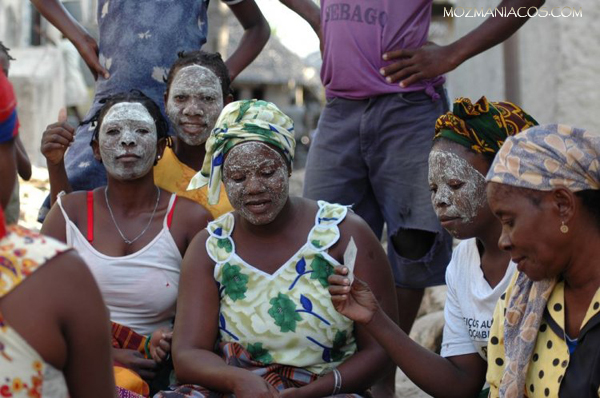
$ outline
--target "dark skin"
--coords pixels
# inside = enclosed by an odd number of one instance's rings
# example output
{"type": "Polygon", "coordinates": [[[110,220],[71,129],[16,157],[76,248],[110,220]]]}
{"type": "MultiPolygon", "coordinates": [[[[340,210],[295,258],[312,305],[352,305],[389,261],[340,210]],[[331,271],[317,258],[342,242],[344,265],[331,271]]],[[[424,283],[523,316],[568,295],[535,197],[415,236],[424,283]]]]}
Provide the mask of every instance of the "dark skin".
{"type": "MultiPolygon", "coordinates": [[[[253,0],[249,0],[229,6],[232,11],[244,29],[244,33],[237,48],[226,62],[233,79],[256,58],[268,40],[270,33],[269,26],[258,7],[253,0]]],[[[109,72],[100,64],[98,56],[98,46],[95,39],[73,18],[58,0],[31,0],[32,3],[40,13],[66,37],[70,40],[77,49],[96,79],[99,75],[106,79],[110,78],[109,72]]]]}
{"type": "Polygon", "coordinates": [[[323,52],[323,45],[321,28],[320,13],[320,9],[318,5],[311,0],[280,0],[280,2],[303,18],[307,22],[309,23],[311,27],[317,35],[319,37],[321,53],[323,52]]]}
{"type": "Polygon", "coordinates": [[[577,338],[584,318],[593,297],[600,287],[600,264],[598,260],[600,253],[600,229],[595,218],[591,216],[578,197],[566,187],[560,186],[546,192],[524,190],[496,183],[490,183],[487,190],[489,206],[502,224],[502,232],[498,244],[504,250],[508,251],[513,259],[518,265],[518,269],[534,281],[550,278],[562,277],[564,281],[565,319],[566,332],[570,338],[577,338]],[[562,233],[559,229],[563,221],[569,228],[568,233],[562,233]],[[538,203],[532,200],[533,193],[537,196],[538,203]]]}
{"type": "MultiPolygon", "coordinates": [[[[6,323],[12,327],[45,361],[64,373],[70,397],[75,398],[91,397],[98,398],[110,398],[116,396],[110,351],[111,342],[107,310],[92,275],[83,261],[74,251],[68,251],[54,257],[10,293],[0,299],[0,310],[6,323]]],[[[10,182],[15,179],[14,142],[0,144],[0,181],[10,182]]],[[[0,184],[0,195],[2,199],[10,196],[12,184],[0,184]]]]}
{"type": "MultiPolygon", "coordinates": [[[[199,171],[202,167],[206,152],[205,143],[197,146],[187,144],[182,140],[177,139],[177,137],[172,137],[174,147],[173,147],[176,157],[183,163],[194,170],[199,171]]],[[[223,103],[221,109],[234,100],[231,94],[223,95],[223,103]]],[[[168,86],[164,96],[165,109],[168,107],[169,90],[168,86]]]]}
{"type": "MultiPolygon", "coordinates": [[[[502,226],[495,218],[486,201],[470,223],[459,223],[448,230],[456,239],[463,239],[476,238],[481,257],[481,267],[485,277],[492,289],[501,281],[505,274],[511,256],[499,248],[497,243],[501,233],[502,226]]],[[[487,175],[490,165],[490,159],[483,155],[472,152],[463,146],[445,139],[438,139],[431,150],[445,151],[452,153],[467,161],[472,167],[484,176],[487,175]]],[[[440,213],[440,209],[444,209],[450,203],[433,203],[436,213],[440,213]]],[[[459,190],[464,181],[452,181],[459,190]]],[[[432,191],[436,188],[435,184],[429,184],[432,191]]]]}
{"type": "MultiPolygon", "coordinates": [[[[424,348],[408,337],[406,333],[383,313],[374,299],[369,286],[360,280],[349,286],[349,281],[345,276],[347,271],[345,267],[336,267],[336,274],[330,277],[332,300],[339,312],[363,325],[386,350],[395,362],[411,380],[425,392],[436,397],[477,397],[484,383],[487,365],[478,353],[447,357],[442,357],[424,348]]],[[[493,289],[504,277],[511,257],[499,249],[497,243],[500,236],[501,226],[494,216],[486,203],[478,212],[472,222],[453,225],[451,232],[461,239],[476,238],[480,249],[482,270],[486,279],[493,289]]],[[[462,158],[483,175],[487,173],[491,162],[484,156],[473,152],[460,145],[447,140],[442,139],[435,142],[432,150],[450,152],[462,158]]],[[[431,180],[432,202],[438,216],[443,215],[445,210],[451,203],[436,201],[433,194],[438,187],[431,180]]],[[[459,191],[464,181],[447,181],[459,191]]]]}
{"type": "MultiPolygon", "coordinates": [[[[226,365],[222,358],[213,351],[219,332],[218,326],[219,296],[213,277],[214,263],[208,256],[205,245],[209,233],[202,231],[192,242],[183,263],[173,350],[173,357],[178,379],[183,383],[199,384],[216,391],[233,393],[238,397],[309,397],[326,396],[333,390],[334,378],[329,374],[304,387],[287,389],[280,394],[260,377],[246,370],[226,365]]],[[[232,236],[236,244],[237,254],[264,272],[272,274],[306,243],[306,237],[313,225],[318,206],[314,201],[294,197],[287,198],[283,207],[270,222],[258,225],[248,221],[237,211],[233,213],[237,223],[232,236]]],[[[365,223],[357,216],[350,213],[340,225],[341,238],[329,251],[330,255],[340,262],[351,235],[359,248],[357,260],[356,274],[368,280],[376,287],[383,309],[393,317],[396,312],[391,275],[385,254],[376,238],[365,223]]],[[[355,331],[359,351],[338,367],[344,381],[341,392],[364,391],[391,365],[384,351],[358,324],[355,331]]],[[[279,154],[267,149],[255,155],[261,158],[279,157],[279,167],[287,168],[279,154]]],[[[260,182],[253,180],[248,196],[259,195],[264,196],[260,182]]],[[[269,185],[272,172],[262,183],[269,185]]],[[[227,184],[227,170],[223,181],[227,184]]]]}
{"type": "MultiPolygon", "coordinates": [[[[115,219],[124,235],[131,238],[137,236],[148,224],[156,203],[157,189],[155,185],[152,168],[148,173],[136,179],[121,181],[108,173],[108,196],[115,219]]],[[[115,257],[125,256],[140,250],[150,243],[163,228],[163,221],[167,214],[170,193],[162,189],[156,213],[147,230],[139,239],[130,245],[124,242],[112,221],[105,199],[105,187],[94,189],[94,239],[92,246],[101,253],[115,257]]],[[[164,361],[170,351],[172,334],[169,329],[161,328],[153,333],[150,344],[152,359],[144,359],[142,355],[136,351],[123,349],[112,349],[115,359],[147,380],[154,378],[158,365],[164,361]]],[[[174,212],[170,232],[183,258],[183,256],[194,236],[205,227],[212,217],[203,207],[184,198],[178,198],[174,212]]],[[[63,207],[72,221],[86,237],[87,231],[87,209],[85,192],[76,192],[62,198],[63,207]]],[[[53,206],[42,226],[42,232],[66,243],[66,222],[58,206],[53,206]]],[[[102,160],[99,149],[98,142],[94,141],[93,145],[94,155],[98,160],[102,160]]],[[[161,155],[165,146],[165,139],[157,142],[157,155],[161,155]]],[[[136,145],[129,143],[122,143],[122,145],[136,145]]]]}
{"type": "MultiPolygon", "coordinates": [[[[528,19],[527,17],[516,17],[511,15],[507,17],[498,16],[489,18],[478,27],[463,37],[448,45],[442,46],[430,42],[418,49],[400,49],[383,54],[383,60],[396,61],[380,70],[389,82],[399,82],[400,87],[407,87],[424,79],[431,79],[453,70],[469,59],[487,50],[504,41],[514,34],[528,19]]],[[[516,9],[534,7],[541,7],[546,0],[503,0],[496,8],[516,9]]],[[[524,14],[523,9],[520,14],[524,14]]]]}
{"type": "MultiPolygon", "coordinates": [[[[32,172],[32,168],[31,163],[23,144],[19,135],[15,140],[15,149],[18,175],[24,180],[28,181],[31,177],[32,172]]],[[[0,51],[0,66],[7,77],[8,77],[10,68],[10,60],[8,55],[4,51],[0,51]]]]}

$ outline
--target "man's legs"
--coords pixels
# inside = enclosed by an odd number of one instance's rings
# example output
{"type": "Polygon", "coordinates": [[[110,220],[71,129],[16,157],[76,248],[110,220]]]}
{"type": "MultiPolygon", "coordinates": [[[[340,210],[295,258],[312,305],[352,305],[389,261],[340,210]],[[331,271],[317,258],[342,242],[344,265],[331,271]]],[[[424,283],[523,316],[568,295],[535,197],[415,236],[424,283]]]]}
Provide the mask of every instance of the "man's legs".
{"type": "MultiPolygon", "coordinates": [[[[385,95],[374,99],[363,117],[361,132],[364,136],[365,160],[369,168],[369,178],[387,226],[388,238],[388,256],[394,274],[398,304],[398,324],[408,334],[419,310],[425,287],[444,284],[445,269],[450,257],[451,239],[442,229],[432,208],[427,177],[429,152],[432,144],[435,122],[438,116],[448,110],[444,93],[439,90],[443,98],[435,102],[424,92],[385,95]]],[[[389,396],[388,390],[395,385],[395,378],[393,374],[374,391],[381,396],[389,396]]]]}

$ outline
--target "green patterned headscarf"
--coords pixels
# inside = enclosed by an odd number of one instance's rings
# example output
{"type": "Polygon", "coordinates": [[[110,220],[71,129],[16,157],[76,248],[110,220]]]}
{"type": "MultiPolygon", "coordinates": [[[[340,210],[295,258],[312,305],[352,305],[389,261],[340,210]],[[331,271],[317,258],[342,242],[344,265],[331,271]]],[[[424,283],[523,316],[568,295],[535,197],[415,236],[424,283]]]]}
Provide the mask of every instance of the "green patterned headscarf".
{"type": "Polygon", "coordinates": [[[292,166],[295,148],[294,127],[293,121],[272,103],[260,100],[244,100],[231,103],[225,107],[221,113],[211,134],[206,143],[206,154],[201,171],[191,179],[188,190],[196,189],[208,184],[208,204],[217,204],[219,199],[220,185],[222,178],[222,169],[226,153],[236,145],[244,142],[253,141],[263,142],[274,146],[280,150],[290,167],[292,166]]]}
{"type": "Polygon", "coordinates": [[[507,137],[512,136],[528,128],[538,125],[537,121],[515,104],[508,102],[489,102],[483,97],[473,105],[468,98],[459,98],[454,102],[453,111],[439,117],[436,122],[434,139],[445,138],[457,143],[479,153],[492,157],[497,153],[507,137]]]}

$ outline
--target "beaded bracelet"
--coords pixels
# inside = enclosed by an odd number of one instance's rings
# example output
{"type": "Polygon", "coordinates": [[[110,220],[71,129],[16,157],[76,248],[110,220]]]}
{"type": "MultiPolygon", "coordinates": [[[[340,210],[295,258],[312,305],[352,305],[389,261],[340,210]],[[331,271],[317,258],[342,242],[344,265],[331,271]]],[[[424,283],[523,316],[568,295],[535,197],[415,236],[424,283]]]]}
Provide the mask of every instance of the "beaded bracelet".
{"type": "Polygon", "coordinates": [[[332,397],[333,396],[337,395],[340,391],[342,387],[342,379],[341,374],[337,368],[334,368],[332,372],[333,372],[334,376],[334,388],[332,393],[332,397]]]}

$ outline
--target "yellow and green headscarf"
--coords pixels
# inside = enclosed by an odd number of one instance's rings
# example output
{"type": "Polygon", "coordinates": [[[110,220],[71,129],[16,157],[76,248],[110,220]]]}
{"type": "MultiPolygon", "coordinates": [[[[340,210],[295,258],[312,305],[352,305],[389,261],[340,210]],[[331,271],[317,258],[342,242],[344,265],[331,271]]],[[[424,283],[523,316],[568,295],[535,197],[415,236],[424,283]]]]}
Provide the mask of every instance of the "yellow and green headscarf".
{"type": "Polygon", "coordinates": [[[206,154],[202,168],[191,180],[187,190],[200,188],[208,184],[208,204],[217,204],[219,199],[220,185],[222,178],[222,169],[226,153],[236,145],[244,142],[253,141],[263,142],[274,146],[280,150],[291,168],[295,151],[294,124],[291,118],[284,114],[275,104],[260,100],[244,100],[231,103],[225,107],[221,113],[211,134],[206,143],[206,154]]]}
{"type": "Polygon", "coordinates": [[[475,152],[492,157],[497,153],[507,137],[512,136],[528,128],[538,125],[537,121],[518,106],[510,102],[488,102],[487,98],[483,97],[474,104],[467,98],[459,98],[454,102],[453,111],[439,117],[436,122],[434,139],[445,138],[464,146],[475,152]]]}

